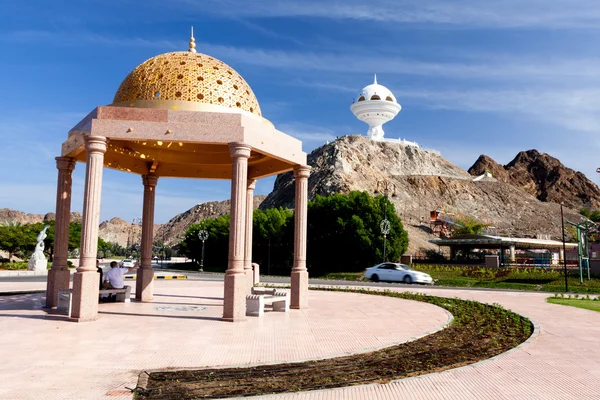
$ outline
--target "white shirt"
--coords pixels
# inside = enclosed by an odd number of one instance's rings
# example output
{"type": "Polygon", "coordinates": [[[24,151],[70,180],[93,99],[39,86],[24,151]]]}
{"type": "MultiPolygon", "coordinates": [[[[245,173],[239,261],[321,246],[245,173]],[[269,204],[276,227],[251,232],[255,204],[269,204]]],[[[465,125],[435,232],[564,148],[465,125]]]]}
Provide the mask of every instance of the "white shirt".
{"type": "Polygon", "coordinates": [[[128,269],[124,268],[115,267],[110,269],[109,271],[104,274],[104,280],[109,281],[112,287],[118,289],[125,287],[124,280],[124,276],[128,271],[128,269]]]}

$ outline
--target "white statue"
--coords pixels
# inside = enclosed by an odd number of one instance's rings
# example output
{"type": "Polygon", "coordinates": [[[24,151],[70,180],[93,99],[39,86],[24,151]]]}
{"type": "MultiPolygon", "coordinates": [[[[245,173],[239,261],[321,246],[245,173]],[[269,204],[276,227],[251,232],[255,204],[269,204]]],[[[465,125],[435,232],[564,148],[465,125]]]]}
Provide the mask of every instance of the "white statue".
{"type": "Polygon", "coordinates": [[[45,245],[44,244],[44,240],[47,236],[46,232],[50,225],[46,225],[43,229],[38,235],[36,239],[37,242],[35,248],[34,252],[29,260],[28,265],[28,271],[47,271],[47,261],[44,252],[45,245]]]}

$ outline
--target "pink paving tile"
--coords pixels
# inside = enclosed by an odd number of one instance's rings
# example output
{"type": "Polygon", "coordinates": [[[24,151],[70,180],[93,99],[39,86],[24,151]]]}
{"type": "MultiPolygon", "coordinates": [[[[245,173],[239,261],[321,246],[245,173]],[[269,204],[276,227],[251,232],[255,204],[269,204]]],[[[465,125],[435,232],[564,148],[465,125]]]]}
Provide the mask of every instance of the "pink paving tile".
{"type": "MultiPolygon", "coordinates": [[[[111,393],[111,398],[131,398],[121,393],[124,385],[134,385],[139,370],[169,367],[187,367],[266,363],[324,357],[384,346],[407,339],[443,325],[448,320],[445,312],[433,306],[404,300],[363,295],[328,292],[310,292],[310,310],[294,310],[288,314],[268,313],[262,319],[254,318],[240,324],[220,323],[222,282],[157,281],[155,304],[101,304],[101,318],[92,324],[74,324],[45,318],[43,312],[32,308],[41,302],[41,297],[0,298],[0,352],[7,360],[0,365],[0,380],[6,382],[0,390],[0,399],[38,398],[41,389],[47,394],[46,398],[99,398],[111,393]],[[154,307],[166,305],[199,305],[207,308],[194,313],[159,311],[154,307]],[[111,355],[105,350],[110,337],[118,337],[120,341],[111,355]],[[410,310],[408,315],[398,310],[410,310]]],[[[516,351],[464,368],[389,383],[276,396],[281,399],[598,399],[600,376],[600,349],[597,345],[600,331],[600,313],[557,306],[544,302],[548,294],[455,290],[419,288],[418,292],[499,304],[533,319],[541,329],[537,337],[516,351]]],[[[1,290],[23,290],[22,284],[2,285],[1,290]]]]}
{"type": "Polygon", "coordinates": [[[11,339],[9,346],[5,339],[0,346],[6,362],[0,366],[0,377],[7,376],[0,399],[37,398],[41,390],[67,398],[77,398],[120,397],[124,386],[135,387],[139,372],[148,369],[258,364],[329,357],[392,345],[441,327],[449,319],[444,311],[432,305],[384,297],[343,293],[310,291],[309,298],[311,308],[307,310],[293,310],[288,313],[267,312],[263,318],[249,318],[245,322],[233,324],[221,322],[223,285],[219,282],[185,281],[156,281],[155,286],[155,303],[112,303],[99,305],[99,319],[91,323],[70,323],[45,314],[39,307],[44,303],[42,294],[0,297],[0,336],[11,339]],[[202,307],[193,311],[175,311],[158,307],[191,306],[202,307]],[[402,315],[396,314],[399,308],[403,310],[402,315]],[[387,314],[394,318],[381,318],[387,314]],[[22,390],[25,383],[28,390],[22,390]]]}

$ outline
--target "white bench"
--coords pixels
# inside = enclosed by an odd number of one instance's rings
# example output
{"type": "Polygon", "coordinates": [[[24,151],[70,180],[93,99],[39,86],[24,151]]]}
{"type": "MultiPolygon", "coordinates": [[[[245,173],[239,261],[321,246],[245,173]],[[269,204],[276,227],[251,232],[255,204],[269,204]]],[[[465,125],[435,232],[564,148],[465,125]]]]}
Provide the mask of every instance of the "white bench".
{"type": "Polygon", "coordinates": [[[107,289],[99,290],[99,294],[101,295],[106,294],[116,294],[116,301],[119,302],[129,302],[131,301],[130,296],[131,298],[131,287],[129,286],[125,286],[124,288],[120,289],[107,289]]]}
{"type": "MultiPolygon", "coordinates": [[[[255,294],[270,295],[272,296],[273,295],[277,292],[277,289],[273,288],[261,287],[252,287],[251,290],[251,294],[255,294]]],[[[279,291],[282,293],[285,293],[283,292],[279,291]]]]}
{"type": "Polygon", "coordinates": [[[264,315],[264,311],[265,305],[270,305],[273,307],[273,311],[284,312],[289,312],[289,297],[287,292],[276,291],[274,288],[272,291],[273,295],[257,294],[251,294],[246,296],[246,316],[256,316],[260,317],[264,315]]]}
{"type": "MultiPolygon", "coordinates": [[[[70,316],[72,307],[72,289],[67,290],[62,290],[58,291],[58,297],[57,310],[63,311],[67,311],[67,315],[70,316]]],[[[126,286],[121,289],[107,289],[99,290],[99,295],[108,294],[116,294],[116,302],[130,302],[131,292],[131,286],[126,286]]]]}

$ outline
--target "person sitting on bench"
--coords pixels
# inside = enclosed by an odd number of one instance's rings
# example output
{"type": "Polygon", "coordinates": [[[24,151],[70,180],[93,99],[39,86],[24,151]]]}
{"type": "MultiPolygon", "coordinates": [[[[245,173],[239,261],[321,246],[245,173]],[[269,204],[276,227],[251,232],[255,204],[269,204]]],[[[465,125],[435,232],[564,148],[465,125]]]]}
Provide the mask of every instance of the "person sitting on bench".
{"type": "Polygon", "coordinates": [[[124,274],[128,273],[139,267],[137,261],[134,266],[127,269],[119,268],[117,261],[112,261],[110,264],[111,269],[104,274],[104,285],[105,289],[121,289],[125,287],[124,280],[124,274]]]}

